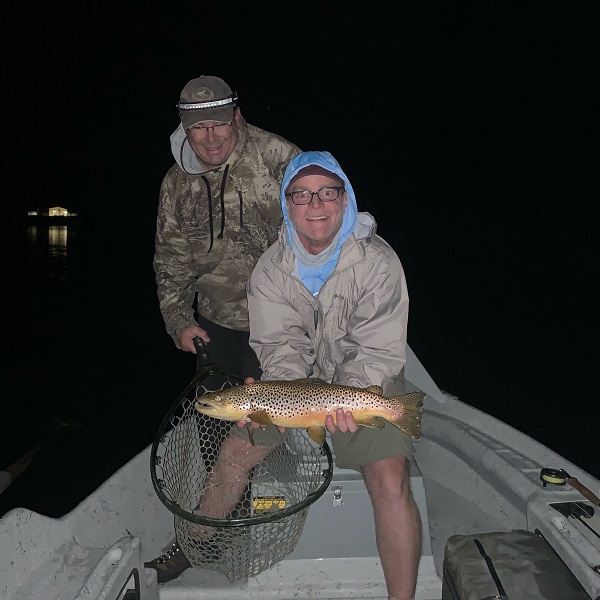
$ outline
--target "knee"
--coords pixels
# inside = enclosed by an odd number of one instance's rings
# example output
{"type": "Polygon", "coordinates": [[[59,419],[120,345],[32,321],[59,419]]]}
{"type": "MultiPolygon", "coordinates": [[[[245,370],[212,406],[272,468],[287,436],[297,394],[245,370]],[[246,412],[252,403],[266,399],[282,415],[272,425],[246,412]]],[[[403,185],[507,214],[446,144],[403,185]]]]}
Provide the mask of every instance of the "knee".
{"type": "Polygon", "coordinates": [[[400,456],[387,459],[370,464],[363,467],[363,475],[368,492],[373,502],[378,501],[383,501],[387,502],[394,501],[409,501],[412,496],[410,485],[409,460],[405,457],[400,456]]]}
{"type": "Polygon", "coordinates": [[[239,467],[248,469],[253,467],[261,461],[273,448],[273,446],[252,445],[249,441],[232,436],[224,441],[219,458],[220,462],[230,463],[239,467]]]}

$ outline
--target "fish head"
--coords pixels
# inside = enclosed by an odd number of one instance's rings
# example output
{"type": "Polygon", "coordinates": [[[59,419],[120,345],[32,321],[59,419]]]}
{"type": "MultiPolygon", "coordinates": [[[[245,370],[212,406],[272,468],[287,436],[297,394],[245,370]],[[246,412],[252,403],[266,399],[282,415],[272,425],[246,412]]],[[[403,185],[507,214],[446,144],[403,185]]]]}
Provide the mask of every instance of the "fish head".
{"type": "Polygon", "coordinates": [[[240,385],[225,389],[206,393],[197,397],[194,404],[195,409],[202,414],[218,419],[232,421],[246,420],[247,416],[251,411],[250,402],[248,396],[243,390],[239,389],[240,385]]]}

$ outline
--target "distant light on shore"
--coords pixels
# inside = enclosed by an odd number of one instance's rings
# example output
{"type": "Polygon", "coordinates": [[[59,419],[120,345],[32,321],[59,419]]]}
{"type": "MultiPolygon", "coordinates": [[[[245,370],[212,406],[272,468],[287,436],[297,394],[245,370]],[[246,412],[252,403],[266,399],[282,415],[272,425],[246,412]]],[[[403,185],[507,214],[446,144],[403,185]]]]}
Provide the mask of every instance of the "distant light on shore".
{"type": "Polygon", "coordinates": [[[39,209],[27,211],[27,216],[40,217],[73,217],[78,215],[74,212],[69,212],[67,208],[57,206],[46,209],[45,208],[39,209]]]}

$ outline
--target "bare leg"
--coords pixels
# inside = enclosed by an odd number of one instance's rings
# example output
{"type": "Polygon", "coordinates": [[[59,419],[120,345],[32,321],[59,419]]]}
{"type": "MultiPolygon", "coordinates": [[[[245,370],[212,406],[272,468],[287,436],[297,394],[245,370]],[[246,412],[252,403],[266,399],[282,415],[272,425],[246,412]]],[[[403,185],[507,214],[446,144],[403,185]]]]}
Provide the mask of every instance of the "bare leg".
{"type": "Polygon", "coordinates": [[[363,477],[373,505],[377,545],[389,596],[397,600],[408,600],[413,598],[416,589],[418,568],[421,553],[422,535],[420,515],[410,488],[409,461],[404,457],[398,456],[376,462],[363,467],[363,477]]]}
{"type": "MultiPolygon", "coordinates": [[[[225,519],[240,501],[248,486],[250,471],[259,464],[277,445],[254,445],[233,435],[228,435],[223,442],[218,456],[204,483],[204,487],[199,498],[199,515],[219,519],[225,519]]],[[[192,566],[176,540],[164,554],[144,564],[148,568],[157,570],[157,579],[159,583],[164,583],[177,577],[188,568],[192,566]]],[[[213,562],[217,556],[216,551],[208,542],[215,532],[215,528],[211,526],[191,523],[187,532],[193,539],[191,543],[201,547],[205,544],[206,553],[201,553],[206,561],[213,562]]]]}
{"type": "Polygon", "coordinates": [[[248,480],[251,469],[259,463],[273,450],[274,446],[253,445],[248,441],[231,435],[224,441],[219,455],[208,478],[202,495],[200,499],[200,514],[207,517],[218,518],[225,518],[236,505],[248,484],[248,480]]]}

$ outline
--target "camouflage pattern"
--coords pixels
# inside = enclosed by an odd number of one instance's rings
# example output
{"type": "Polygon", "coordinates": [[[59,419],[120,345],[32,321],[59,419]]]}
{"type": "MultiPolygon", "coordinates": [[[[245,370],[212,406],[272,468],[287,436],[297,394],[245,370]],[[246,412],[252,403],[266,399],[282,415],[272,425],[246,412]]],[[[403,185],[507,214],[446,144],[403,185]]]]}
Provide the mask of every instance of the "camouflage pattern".
{"type": "Polygon", "coordinates": [[[241,117],[238,132],[238,143],[228,162],[229,169],[224,182],[225,166],[199,175],[186,173],[176,163],[166,174],[161,185],[155,245],[154,266],[160,307],[167,331],[179,347],[178,336],[187,327],[196,325],[192,306],[197,293],[198,299],[198,312],[208,319],[222,326],[236,330],[249,331],[245,285],[259,257],[277,239],[282,220],[279,188],[287,162],[301,150],[281,137],[248,124],[241,117]],[[213,233],[211,237],[209,217],[209,196],[204,177],[211,188],[213,233]],[[224,185],[224,235],[219,239],[222,220],[220,196],[224,185]]]}

